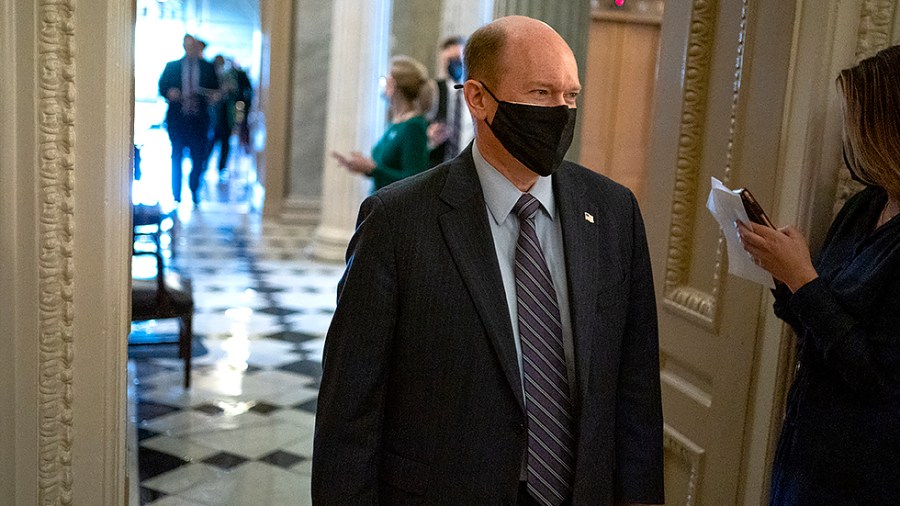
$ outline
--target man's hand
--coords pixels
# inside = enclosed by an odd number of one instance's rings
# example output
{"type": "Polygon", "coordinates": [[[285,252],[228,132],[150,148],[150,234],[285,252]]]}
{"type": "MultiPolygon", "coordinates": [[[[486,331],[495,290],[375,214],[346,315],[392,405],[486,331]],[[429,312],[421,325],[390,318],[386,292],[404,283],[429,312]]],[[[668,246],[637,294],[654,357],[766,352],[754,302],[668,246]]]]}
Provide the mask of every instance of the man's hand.
{"type": "Polygon", "coordinates": [[[770,273],[777,279],[787,285],[792,293],[807,283],[817,278],[818,274],[812,264],[808,244],[800,231],[793,227],[784,227],[777,230],[766,226],[753,223],[746,223],[738,221],[736,225],[744,248],[749,254],[755,263],[770,273]]]}
{"type": "Polygon", "coordinates": [[[175,102],[180,101],[181,97],[181,92],[179,88],[173,88],[169,88],[166,92],[166,97],[169,102],[175,102]]]}

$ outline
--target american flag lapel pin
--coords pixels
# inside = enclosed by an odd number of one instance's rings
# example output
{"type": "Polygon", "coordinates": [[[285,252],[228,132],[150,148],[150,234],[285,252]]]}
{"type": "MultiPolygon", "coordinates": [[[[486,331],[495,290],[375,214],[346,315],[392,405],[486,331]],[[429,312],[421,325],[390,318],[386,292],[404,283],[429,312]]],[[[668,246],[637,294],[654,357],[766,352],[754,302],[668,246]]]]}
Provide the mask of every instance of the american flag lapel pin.
{"type": "Polygon", "coordinates": [[[594,222],[594,216],[591,214],[587,212],[584,212],[584,219],[588,222],[593,224],[594,222]]]}

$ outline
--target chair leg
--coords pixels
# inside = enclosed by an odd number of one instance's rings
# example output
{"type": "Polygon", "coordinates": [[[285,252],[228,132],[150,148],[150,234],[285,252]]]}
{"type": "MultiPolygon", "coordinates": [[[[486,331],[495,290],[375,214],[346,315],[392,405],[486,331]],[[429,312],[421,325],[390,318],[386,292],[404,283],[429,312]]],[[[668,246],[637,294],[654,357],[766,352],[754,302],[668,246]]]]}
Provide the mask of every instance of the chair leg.
{"type": "Polygon", "coordinates": [[[189,390],[191,381],[192,340],[192,315],[190,314],[181,318],[179,342],[179,355],[184,361],[184,388],[189,390]]]}
{"type": "Polygon", "coordinates": [[[176,229],[178,226],[178,221],[177,212],[172,212],[170,216],[172,220],[172,225],[169,229],[168,233],[169,237],[169,244],[170,256],[173,260],[176,256],[176,229]]]}

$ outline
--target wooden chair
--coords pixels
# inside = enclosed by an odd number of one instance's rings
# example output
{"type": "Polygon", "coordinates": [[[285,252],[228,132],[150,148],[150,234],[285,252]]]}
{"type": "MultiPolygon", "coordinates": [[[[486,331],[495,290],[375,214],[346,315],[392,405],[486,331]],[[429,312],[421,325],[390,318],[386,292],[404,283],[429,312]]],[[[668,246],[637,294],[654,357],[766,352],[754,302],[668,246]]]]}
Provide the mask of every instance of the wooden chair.
{"type": "MultiPolygon", "coordinates": [[[[154,255],[156,262],[156,276],[151,279],[132,279],[132,322],[162,319],[179,319],[179,333],[177,341],[168,341],[164,340],[149,342],[129,343],[129,346],[148,346],[178,343],[178,355],[184,362],[184,388],[190,388],[191,377],[193,300],[190,280],[166,271],[158,233],[150,235],[156,247],[151,251],[139,251],[133,247],[133,255],[154,255]]],[[[148,225],[142,221],[135,220],[135,227],[148,225]]]]}
{"type": "Polygon", "coordinates": [[[149,205],[141,204],[137,204],[133,206],[133,245],[135,245],[139,237],[149,237],[157,249],[161,249],[161,237],[163,234],[163,222],[167,219],[172,219],[172,226],[168,229],[167,233],[169,237],[169,252],[171,257],[175,258],[175,246],[176,240],[175,233],[177,222],[174,209],[168,212],[164,212],[159,204],[153,204],[149,205]]]}

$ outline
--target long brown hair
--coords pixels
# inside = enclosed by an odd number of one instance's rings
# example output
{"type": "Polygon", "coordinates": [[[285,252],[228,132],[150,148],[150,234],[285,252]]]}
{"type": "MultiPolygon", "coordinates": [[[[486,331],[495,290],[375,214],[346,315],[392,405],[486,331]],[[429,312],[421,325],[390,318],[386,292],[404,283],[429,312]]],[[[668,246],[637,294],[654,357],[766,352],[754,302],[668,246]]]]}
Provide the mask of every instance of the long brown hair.
{"type": "Polygon", "coordinates": [[[844,117],[844,131],[848,168],[866,183],[884,188],[888,194],[895,198],[900,198],[900,46],[892,46],[881,51],[869,58],[864,59],[856,66],[841,71],[837,79],[838,89],[841,94],[844,117]]]}

